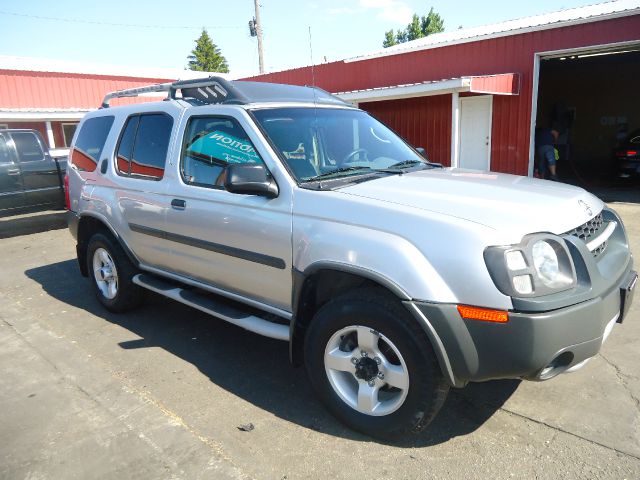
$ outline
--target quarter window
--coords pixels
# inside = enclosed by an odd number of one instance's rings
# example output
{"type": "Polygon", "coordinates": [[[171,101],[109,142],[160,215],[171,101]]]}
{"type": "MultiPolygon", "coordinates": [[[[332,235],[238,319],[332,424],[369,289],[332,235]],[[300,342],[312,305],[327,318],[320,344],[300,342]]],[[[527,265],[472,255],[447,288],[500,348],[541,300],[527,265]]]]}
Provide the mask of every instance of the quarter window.
{"type": "Polygon", "coordinates": [[[116,165],[118,172],[122,175],[148,179],[159,180],[163,178],[173,120],[169,115],[160,113],[130,116],[126,123],[120,140],[116,155],[116,165]]]}
{"type": "Polygon", "coordinates": [[[91,172],[95,170],[114,120],[114,116],[102,116],[92,118],[85,121],[80,130],[73,149],[71,153],[71,161],[79,170],[91,172]]]}
{"type": "Polygon", "coordinates": [[[213,188],[223,188],[226,175],[226,167],[233,163],[257,163],[262,164],[263,162],[244,130],[235,119],[224,117],[194,117],[190,119],[186,129],[181,156],[181,170],[184,181],[189,184],[213,188]]]}

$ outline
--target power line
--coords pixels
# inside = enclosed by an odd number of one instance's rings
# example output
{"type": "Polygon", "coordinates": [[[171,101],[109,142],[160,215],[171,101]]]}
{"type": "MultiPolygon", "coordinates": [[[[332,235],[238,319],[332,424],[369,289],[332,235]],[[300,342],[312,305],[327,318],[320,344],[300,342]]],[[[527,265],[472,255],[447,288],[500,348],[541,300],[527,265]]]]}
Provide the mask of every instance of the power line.
{"type": "MultiPolygon", "coordinates": [[[[106,26],[129,27],[139,28],[160,29],[199,29],[204,28],[201,26],[187,26],[165,25],[149,25],[133,24],[117,23],[96,21],[76,19],[55,17],[43,16],[18,13],[14,12],[0,11],[0,15],[6,15],[27,18],[31,19],[84,24],[106,26]]],[[[244,26],[206,26],[207,29],[244,29],[244,26]]]]}

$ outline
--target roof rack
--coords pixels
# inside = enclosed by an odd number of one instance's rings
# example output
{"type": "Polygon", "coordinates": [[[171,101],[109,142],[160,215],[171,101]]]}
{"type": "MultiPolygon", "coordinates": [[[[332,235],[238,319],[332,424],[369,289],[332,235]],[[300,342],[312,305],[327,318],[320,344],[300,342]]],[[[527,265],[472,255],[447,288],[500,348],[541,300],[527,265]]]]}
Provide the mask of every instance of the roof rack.
{"type": "Polygon", "coordinates": [[[339,98],[317,87],[307,87],[260,82],[244,81],[230,81],[214,75],[206,78],[185,80],[179,80],[172,83],[164,83],[144,87],[122,90],[109,93],[104,97],[101,108],[108,108],[111,98],[134,97],[151,92],[167,92],[167,101],[179,98],[187,100],[197,105],[212,104],[245,104],[261,102],[299,102],[332,105],[351,106],[339,98]],[[181,97],[176,97],[177,91],[181,91],[181,97]]]}
{"type": "Polygon", "coordinates": [[[163,84],[159,84],[143,87],[128,89],[121,90],[108,93],[104,98],[101,105],[101,108],[109,108],[109,103],[112,98],[135,97],[146,93],[159,92],[167,92],[170,90],[172,83],[165,83],[163,84]]]}
{"type": "Polygon", "coordinates": [[[176,93],[179,89],[182,94],[182,98],[192,98],[203,103],[246,103],[250,101],[227,80],[220,77],[211,76],[206,78],[185,80],[180,80],[170,83],[155,84],[150,86],[121,90],[109,93],[104,97],[101,108],[108,108],[110,100],[114,98],[135,97],[144,94],[158,92],[168,92],[167,99],[176,99],[176,93]]]}

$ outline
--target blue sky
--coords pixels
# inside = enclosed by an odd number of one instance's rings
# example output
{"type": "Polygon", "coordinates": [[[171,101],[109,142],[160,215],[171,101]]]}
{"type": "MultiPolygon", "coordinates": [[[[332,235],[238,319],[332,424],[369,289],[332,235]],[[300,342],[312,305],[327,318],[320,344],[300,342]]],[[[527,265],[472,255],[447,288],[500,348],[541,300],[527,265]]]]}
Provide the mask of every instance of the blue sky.
{"type": "MultiPolygon", "coordinates": [[[[253,16],[253,0],[205,0],[155,1],[116,0],[97,2],[82,0],[22,0],[0,2],[0,54],[145,67],[183,68],[201,30],[204,26],[229,62],[232,74],[243,76],[258,73],[257,47],[255,39],[249,36],[247,23],[253,16]],[[60,20],[45,19],[41,17],[54,17],[60,20]]],[[[265,46],[265,65],[268,72],[310,64],[309,31],[311,26],[314,63],[347,58],[379,49],[386,30],[405,27],[413,12],[424,15],[431,6],[444,18],[446,30],[477,26],[561,9],[598,3],[593,0],[479,1],[355,0],[300,1],[290,0],[260,0],[265,46]]]]}

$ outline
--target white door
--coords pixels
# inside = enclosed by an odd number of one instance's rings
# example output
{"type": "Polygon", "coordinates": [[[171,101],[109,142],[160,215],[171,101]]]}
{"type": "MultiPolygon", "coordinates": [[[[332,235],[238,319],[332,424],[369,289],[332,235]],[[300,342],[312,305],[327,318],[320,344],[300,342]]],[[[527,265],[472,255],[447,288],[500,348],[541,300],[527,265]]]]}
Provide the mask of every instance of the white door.
{"type": "Polygon", "coordinates": [[[466,97],[460,99],[460,134],[459,167],[464,168],[473,169],[486,171],[490,170],[491,128],[492,118],[492,95],[482,95],[484,96],[466,97]]]}

